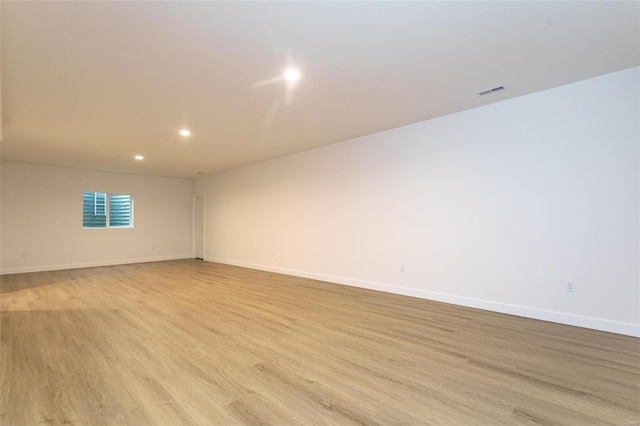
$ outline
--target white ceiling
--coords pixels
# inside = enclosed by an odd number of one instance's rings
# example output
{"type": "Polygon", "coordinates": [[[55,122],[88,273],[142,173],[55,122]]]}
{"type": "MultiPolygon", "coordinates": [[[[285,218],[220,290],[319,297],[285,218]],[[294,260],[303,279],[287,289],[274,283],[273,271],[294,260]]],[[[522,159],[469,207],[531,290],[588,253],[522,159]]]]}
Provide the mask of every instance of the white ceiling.
{"type": "Polygon", "coordinates": [[[2,89],[3,127],[2,158],[6,160],[135,173],[194,178],[197,172],[211,173],[325,145],[640,65],[640,2],[183,2],[2,2],[2,89]],[[295,63],[304,74],[287,104],[285,82],[278,78],[288,63],[295,63]],[[507,90],[478,98],[476,92],[502,84],[507,90]],[[177,131],[186,126],[193,134],[185,140],[177,131]],[[134,161],[135,153],[145,155],[143,163],[134,161]]]}

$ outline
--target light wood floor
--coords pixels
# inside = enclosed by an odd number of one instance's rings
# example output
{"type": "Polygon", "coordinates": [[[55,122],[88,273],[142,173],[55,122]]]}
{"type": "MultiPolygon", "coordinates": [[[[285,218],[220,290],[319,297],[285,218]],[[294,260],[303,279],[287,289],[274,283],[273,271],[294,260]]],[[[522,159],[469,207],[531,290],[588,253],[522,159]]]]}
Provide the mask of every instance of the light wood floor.
{"type": "Polygon", "coordinates": [[[0,288],[0,425],[64,424],[235,424],[440,425],[559,424],[580,425],[603,424],[630,425],[640,421],[640,339],[554,324],[293,277],[192,260],[178,261],[3,276],[0,288]]]}

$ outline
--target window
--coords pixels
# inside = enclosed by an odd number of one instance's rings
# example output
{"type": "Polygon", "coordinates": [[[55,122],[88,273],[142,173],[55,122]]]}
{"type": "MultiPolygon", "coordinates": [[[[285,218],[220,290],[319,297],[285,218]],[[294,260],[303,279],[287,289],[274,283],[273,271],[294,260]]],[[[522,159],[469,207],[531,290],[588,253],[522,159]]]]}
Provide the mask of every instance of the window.
{"type": "Polygon", "coordinates": [[[131,195],[123,194],[109,194],[101,192],[83,192],[83,228],[129,228],[133,227],[133,201],[131,195]]]}
{"type": "Polygon", "coordinates": [[[109,194],[109,227],[132,227],[132,199],[130,195],[119,195],[109,194]]]}

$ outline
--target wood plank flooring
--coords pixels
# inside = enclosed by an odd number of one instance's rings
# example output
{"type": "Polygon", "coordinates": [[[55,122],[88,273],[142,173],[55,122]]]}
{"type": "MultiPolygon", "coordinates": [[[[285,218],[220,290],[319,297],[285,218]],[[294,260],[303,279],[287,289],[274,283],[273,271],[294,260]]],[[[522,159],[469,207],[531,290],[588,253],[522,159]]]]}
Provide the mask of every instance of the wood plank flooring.
{"type": "Polygon", "coordinates": [[[0,425],[79,424],[324,425],[538,425],[637,425],[640,420],[640,339],[555,324],[294,277],[193,260],[176,261],[3,276],[0,285],[0,425]]]}

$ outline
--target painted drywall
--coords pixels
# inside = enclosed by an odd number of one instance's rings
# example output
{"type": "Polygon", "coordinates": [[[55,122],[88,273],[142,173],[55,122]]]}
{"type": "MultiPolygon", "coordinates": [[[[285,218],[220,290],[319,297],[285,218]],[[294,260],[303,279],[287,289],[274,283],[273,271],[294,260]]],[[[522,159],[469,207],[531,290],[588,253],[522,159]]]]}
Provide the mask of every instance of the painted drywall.
{"type": "Polygon", "coordinates": [[[192,180],[132,175],[7,162],[3,162],[1,169],[1,258],[0,269],[3,274],[149,261],[191,257],[192,180]],[[132,194],[134,202],[134,227],[130,229],[82,229],[82,195],[84,191],[95,191],[132,194]]]}
{"type": "Polygon", "coordinates": [[[331,281],[626,334],[640,335],[639,93],[639,67],[585,81],[234,170],[202,177],[194,182],[194,194],[206,194],[205,259],[331,281]],[[566,283],[575,281],[577,292],[566,292],[566,283]]]}

